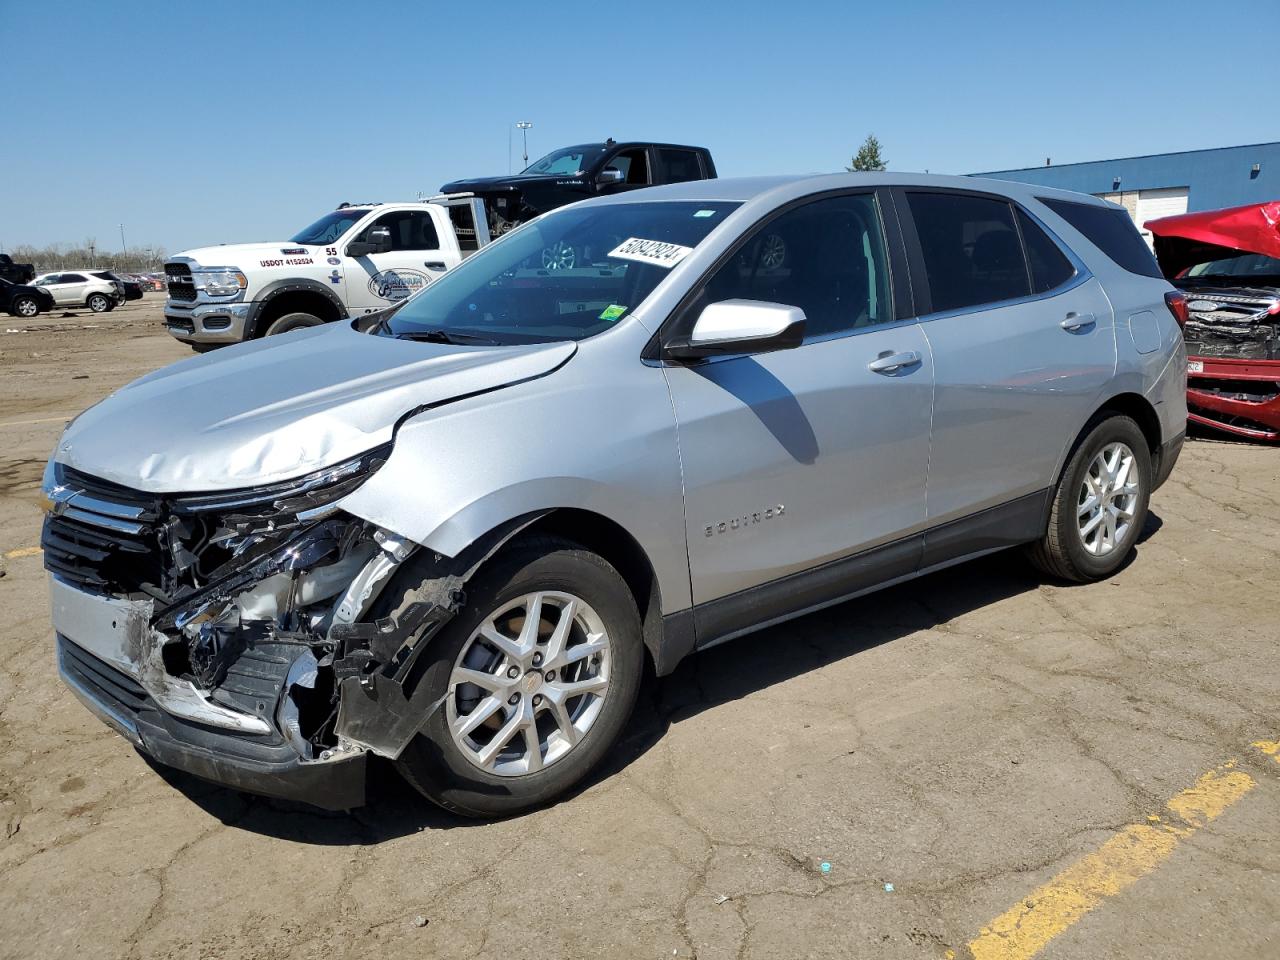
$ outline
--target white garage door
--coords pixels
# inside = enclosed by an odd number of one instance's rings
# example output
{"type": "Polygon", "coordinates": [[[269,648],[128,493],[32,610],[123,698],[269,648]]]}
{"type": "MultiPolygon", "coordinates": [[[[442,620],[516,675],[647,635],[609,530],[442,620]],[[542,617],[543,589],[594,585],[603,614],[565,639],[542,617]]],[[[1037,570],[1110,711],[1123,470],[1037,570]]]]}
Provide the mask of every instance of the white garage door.
{"type": "Polygon", "coordinates": [[[1144,190],[1139,192],[1136,209],[1136,221],[1140,231],[1148,244],[1152,244],[1151,234],[1142,225],[1148,221],[1162,217],[1180,215],[1186,213],[1188,204],[1188,187],[1174,187],[1144,190]]]}

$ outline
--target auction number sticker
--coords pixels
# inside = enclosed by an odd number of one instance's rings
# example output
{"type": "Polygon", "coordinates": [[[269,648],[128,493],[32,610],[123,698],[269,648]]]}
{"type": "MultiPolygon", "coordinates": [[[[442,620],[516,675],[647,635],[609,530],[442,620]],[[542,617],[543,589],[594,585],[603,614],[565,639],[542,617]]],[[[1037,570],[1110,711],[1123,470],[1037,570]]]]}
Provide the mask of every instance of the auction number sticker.
{"type": "Polygon", "coordinates": [[[636,238],[629,238],[608,253],[608,257],[651,264],[669,269],[676,265],[692,252],[693,248],[666,242],[636,238]]]}
{"type": "Polygon", "coordinates": [[[1188,360],[1187,365],[1187,372],[1190,374],[1196,374],[1203,373],[1204,369],[1203,361],[1197,360],[1188,360]]]}

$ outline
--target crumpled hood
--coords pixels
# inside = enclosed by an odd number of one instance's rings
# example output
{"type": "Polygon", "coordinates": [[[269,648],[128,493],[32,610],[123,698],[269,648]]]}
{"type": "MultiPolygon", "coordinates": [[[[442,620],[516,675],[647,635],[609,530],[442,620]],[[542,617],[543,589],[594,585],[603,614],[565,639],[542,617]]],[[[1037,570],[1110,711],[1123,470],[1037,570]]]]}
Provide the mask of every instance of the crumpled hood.
{"type": "Polygon", "coordinates": [[[205,267],[235,267],[246,271],[260,269],[262,260],[278,260],[285,256],[300,257],[323,257],[323,246],[310,246],[283,240],[248,243],[218,245],[191,249],[172,255],[169,259],[188,258],[205,267]],[[285,254],[285,250],[306,252],[285,254]]]}
{"type": "Polygon", "coordinates": [[[1195,264],[1232,256],[1241,252],[1256,253],[1280,259],[1280,200],[1265,203],[1191,213],[1148,221],[1143,225],[1152,232],[1157,259],[1165,276],[1171,279],[1195,264]]]}
{"type": "Polygon", "coordinates": [[[575,355],[576,343],[558,343],[495,347],[460,346],[408,341],[362,334],[341,322],[246,343],[175,363],[131,383],[84,412],[63,432],[54,460],[90,475],[147,492],[199,492],[241,488],[293,478],[353,457],[392,439],[395,425],[408,411],[549,374],[575,355]]]}

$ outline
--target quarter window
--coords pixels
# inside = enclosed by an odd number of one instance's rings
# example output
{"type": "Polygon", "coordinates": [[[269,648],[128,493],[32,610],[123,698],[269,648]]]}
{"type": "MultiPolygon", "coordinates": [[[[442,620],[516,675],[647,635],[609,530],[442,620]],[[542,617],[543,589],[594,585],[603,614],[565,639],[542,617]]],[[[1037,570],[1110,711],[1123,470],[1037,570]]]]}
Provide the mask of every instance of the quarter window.
{"type": "Polygon", "coordinates": [[[702,178],[698,155],[695,151],[679,149],[659,148],[657,151],[666,174],[667,182],[672,183],[698,180],[702,178]]]}
{"type": "Polygon", "coordinates": [[[759,228],[742,249],[710,278],[695,307],[736,298],[798,306],[806,315],[806,337],[830,335],[892,320],[884,239],[877,203],[872,195],[851,195],[815,201],[787,212],[759,228]]]}
{"type": "Polygon", "coordinates": [[[1031,272],[1032,290],[1036,293],[1044,293],[1057,287],[1069,280],[1075,273],[1075,268],[1052,239],[1020,208],[1016,212],[1031,272]]]}
{"type": "Polygon", "coordinates": [[[1163,275],[1151,251],[1143,240],[1127,212],[1120,208],[1043,198],[1037,198],[1077,230],[1121,268],[1138,275],[1163,279],[1163,275]]]}
{"type": "Polygon", "coordinates": [[[960,194],[909,192],[907,198],[921,246],[934,312],[962,309],[1030,295],[1030,286],[1027,265],[1015,226],[1013,212],[1008,202],[982,197],[960,194]]]}

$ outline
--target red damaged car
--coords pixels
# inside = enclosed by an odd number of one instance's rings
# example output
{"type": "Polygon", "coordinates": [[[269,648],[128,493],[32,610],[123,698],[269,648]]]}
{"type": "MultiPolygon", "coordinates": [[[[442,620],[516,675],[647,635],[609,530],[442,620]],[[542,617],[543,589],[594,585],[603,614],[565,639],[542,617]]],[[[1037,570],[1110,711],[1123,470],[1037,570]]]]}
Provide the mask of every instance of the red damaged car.
{"type": "Polygon", "coordinates": [[[1155,252],[1164,274],[1187,296],[1184,332],[1188,355],[1188,420],[1245,437],[1273,441],[1280,440],[1280,201],[1156,219],[1144,225],[1154,236],[1155,252]]]}

